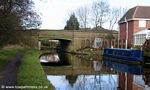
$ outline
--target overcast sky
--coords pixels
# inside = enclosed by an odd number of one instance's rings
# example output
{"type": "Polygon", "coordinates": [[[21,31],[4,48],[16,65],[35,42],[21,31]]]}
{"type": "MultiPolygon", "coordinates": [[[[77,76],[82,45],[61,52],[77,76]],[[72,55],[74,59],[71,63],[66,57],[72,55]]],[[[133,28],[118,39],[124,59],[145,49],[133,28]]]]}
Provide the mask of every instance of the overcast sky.
{"type": "MultiPolygon", "coordinates": [[[[33,0],[35,4],[35,8],[38,13],[40,13],[42,21],[42,23],[41,28],[44,29],[63,29],[66,23],[66,21],[69,17],[69,14],[73,11],[81,6],[87,5],[89,6],[95,1],[99,1],[97,0],[33,0]]],[[[146,6],[150,5],[150,0],[107,0],[109,3],[111,8],[112,7],[116,7],[131,8],[138,5],[146,6]]],[[[108,26],[104,27],[107,28],[107,27],[108,26]]]]}

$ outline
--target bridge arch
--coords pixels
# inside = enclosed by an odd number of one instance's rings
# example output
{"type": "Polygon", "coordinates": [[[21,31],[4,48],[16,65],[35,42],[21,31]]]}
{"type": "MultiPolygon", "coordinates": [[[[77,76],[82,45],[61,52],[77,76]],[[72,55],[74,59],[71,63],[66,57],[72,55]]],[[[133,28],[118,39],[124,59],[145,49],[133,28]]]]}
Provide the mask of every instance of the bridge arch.
{"type": "Polygon", "coordinates": [[[42,46],[43,48],[45,44],[46,46],[47,47],[51,49],[55,49],[66,52],[69,51],[70,43],[71,45],[71,40],[67,39],[63,39],[59,38],[56,39],[52,38],[46,38],[39,40],[38,45],[39,43],[38,47],[39,45],[39,50],[43,49],[42,46]]]}
{"type": "Polygon", "coordinates": [[[54,40],[59,40],[59,43],[58,50],[66,52],[69,51],[69,47],[71,43],[71,40],[63,39],[56,39],[54,40]]]}

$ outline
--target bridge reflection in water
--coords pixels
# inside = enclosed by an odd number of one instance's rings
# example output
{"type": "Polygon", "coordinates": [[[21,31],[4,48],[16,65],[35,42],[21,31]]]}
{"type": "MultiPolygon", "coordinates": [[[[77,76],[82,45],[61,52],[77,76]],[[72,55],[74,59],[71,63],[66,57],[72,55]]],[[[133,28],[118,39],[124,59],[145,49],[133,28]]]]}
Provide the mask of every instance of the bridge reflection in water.
{"type": "Polygon", "coordinates": [[[56,54],[43,54],[40,59],[50,60],[51,59],[45,57],[52,57],[51,55],[57,56],[59,57],[59,61],[54,63],[52,62],[51,61],[46,64],[43,65],[43,67],[47,75],[48,80],[53,84],[56,89],[57,90],[119,90],[145,90],[143,89],[149,90],[150,88],[150,69],[146,68],[141,67],[143,66],[137,65],[133,65],[125,64],[114,62],[107,60],[98,60],[100,59],[92,60],[86,60],[83,58],[78,58],[77,56],[69,54],[61,53],[62,54],[58,54],[54,53],[56,54]]]}

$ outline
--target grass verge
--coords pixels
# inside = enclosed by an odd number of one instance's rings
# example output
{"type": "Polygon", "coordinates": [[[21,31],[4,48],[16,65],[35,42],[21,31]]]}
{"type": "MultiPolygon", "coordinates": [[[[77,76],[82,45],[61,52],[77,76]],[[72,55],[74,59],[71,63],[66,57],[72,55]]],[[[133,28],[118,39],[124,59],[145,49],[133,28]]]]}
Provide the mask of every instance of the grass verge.
{"type": "Polygon", "coordinates": [[[9,50],[1,50],[0,53],[0,70],[9,62],[9,58],[10,58],[16,55],[16,53],[20,50],[18,49],[11,49],[9,50]]]}
{"type": "Polygon", "coordinates": [[[39,55],[39,51],[37,50],[30,50],[26,51],[26,52],[21,65],[19,69],[19,71],[17,79],[17,85],[20,86],[28,86],[24,89],[30,89],[28,90],[32,89],[45,90],[54,90],[54,88],[47,79],[45,74],[41,65],[38,57],[39,55]]]}

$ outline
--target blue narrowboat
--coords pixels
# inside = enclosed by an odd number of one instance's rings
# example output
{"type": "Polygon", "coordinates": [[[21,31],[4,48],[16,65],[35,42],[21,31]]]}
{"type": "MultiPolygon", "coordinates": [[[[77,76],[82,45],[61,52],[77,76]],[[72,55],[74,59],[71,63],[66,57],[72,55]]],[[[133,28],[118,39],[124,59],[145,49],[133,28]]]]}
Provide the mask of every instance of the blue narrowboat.
{"type": "Polygon", "coordinates": [[[129,61],[133,61],[137,62],[140,61],[138,62],[143,62],[144,56],[143,58],[143,53],[145,53],[141,50],[137,50],[127,49],[113,48],[105,48],[103,54],[104,57],[117,59],[129,61]]]}

